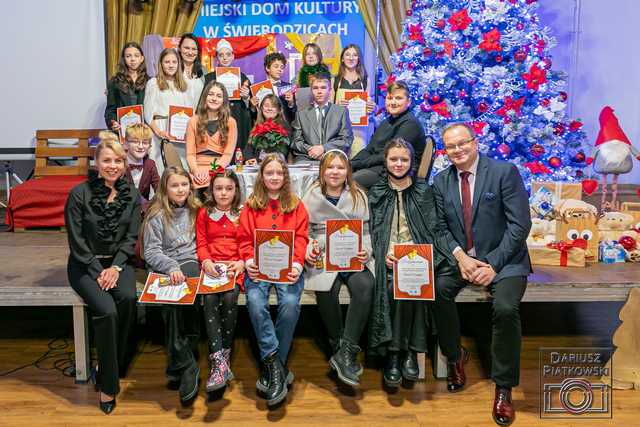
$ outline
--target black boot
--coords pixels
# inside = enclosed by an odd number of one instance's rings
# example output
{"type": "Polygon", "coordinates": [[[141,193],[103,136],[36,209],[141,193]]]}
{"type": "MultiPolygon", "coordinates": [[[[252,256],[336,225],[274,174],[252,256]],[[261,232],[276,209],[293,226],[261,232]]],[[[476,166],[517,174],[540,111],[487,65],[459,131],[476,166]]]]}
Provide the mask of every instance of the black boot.
{"type": "Polygon", "coordinates": [[[417,359],[417,355],[415,351],[411,350],[407,350],[406,355],[403,361],[402,366],[402,376],[405,380],[414,382],[419,380],[419,369],[417,359]]]}
{"type": "Polygon", "coordinates": [[[348,385],[353,386],[359,385],[359,377],[360,373],[358,372],[361,367],[357,360],[357,356],[361,349],[356,345],[352,344],[345,340],[341,340],[340,347],[330,360],[330,366],[335,369],[338,376],[341,381],[348,385]]]}
{"type": "MultiPolygon", "coordinates": [[[[257,395],[258,393],[262,398],[267,391],[269,379],[268,376],[268,371],[265,366],[264,362],[260,362],[260,376],[256,382],[257,395]]],[[[292,384],[295,378],[293,373],[284,366],[284,370],[286,381],[287,386],[292,384]]]]}
{"type": "Polygon", "coordinates": [[[397,352],[389,352],[387,356],[387,362],[383,372],[383,377],[385,385],[389,387],[394,388],[398,387],[401,383],[402,379],[402,375],[399,361],[399,357],[397,352]]]}
{"type": "Polygon", "coordinates": [[[182,372],[179,390],[179,395],[181,403],[186,406],[191,404],[198,393],[200,369],[195,360],[182,372]]]}
{"type": "Polygon", "coordinates": [[[268,384],[267,389],[264,394],[268,406],[272,406],[277,404],[284,400],[287,394],[287,386],[285,369],[283,367],[277,355],[277,351],[268,356],[263,360],[268,376],[268,384]]]}

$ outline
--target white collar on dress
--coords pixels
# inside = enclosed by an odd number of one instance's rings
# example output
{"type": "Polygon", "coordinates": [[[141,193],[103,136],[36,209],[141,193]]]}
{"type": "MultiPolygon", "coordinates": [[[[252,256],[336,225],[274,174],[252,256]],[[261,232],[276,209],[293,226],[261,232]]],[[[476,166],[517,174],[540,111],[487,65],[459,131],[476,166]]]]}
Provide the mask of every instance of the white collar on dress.
{"type": "Polygon", "coordinates": [[[239,216],[240,215],[234,215],[231,210],[227,211],[221,211],[216,208],[214,208],[214,209],[210,214],[209,212],[209,217],[214,221],[218,221],[224,216],[226,216],[230,221],[234,222],[238,220],[239,216]]]}

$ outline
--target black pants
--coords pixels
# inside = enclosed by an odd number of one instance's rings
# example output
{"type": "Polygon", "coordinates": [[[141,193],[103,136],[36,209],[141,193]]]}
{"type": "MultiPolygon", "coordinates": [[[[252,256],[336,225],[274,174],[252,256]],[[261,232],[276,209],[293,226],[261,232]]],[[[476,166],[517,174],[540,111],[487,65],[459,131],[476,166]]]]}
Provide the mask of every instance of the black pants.
{"type": "MultiPolygon", "coordinates": [[[[518,276],[503,279],[491,285],[490,290],[493,297],[492,304],[492,336],[491,353],[492,359],[491,376],[496,385],[503,387],[513,387],[519,384],[521,341],[520,302],[526,289],[527,281],[526,276],[518,276]]],[[[449,361],[457,361],[461,356],[460,325],[455,300],[458,293],[470,283],[457,276],[438,276],[435,283],[436,293],[436,300],[434,305],[435,315],[438,332],[438,340],[442,351],[449,361]]]]}
{"type": "Polygon", "coordinates": [[[391,340],[388,345],[387,350],[393,352],[406,351],[410,350],[422,353],[427,352],[428,348],[427,338],[430,333],[429,311],[429,306],[426,301],[412,300],[394,300],[393,277],[390,269],[388,271],[387,284],[387,288],[390,310],[390,316],[392,332],[391,340]]]}
{"type": "MultiPolygon", "coordinates": [[[[70,284],[87,305],[90,311],[94,328],[99,367],[99,381],[101,385],[101,391],[109,395],[116,395],[119,391],[119,368],[123,368],[126,362],[127,350],[130,332],[133,328],[136,315],[136,282],[134,270],[130,265],[125,265],[119,275],[116,287],[107,291],[102,290],[94,279],[89,276],[85,266],[70,259],[67,269],[70,284]]],[[[113,258],[100,260],[104,268],[110,267],[113,258]]]]}
{"type": "MultiPolygon", "coordinates": [[[[198,337],[193,337],[192,331],[198,329],[191,323],[200,321],[198,306],[199,300],[198,298],[193,305],[174,305],[168,304],[164,305],[162,314],[165,325],[165,339],[168,356],[168,362],[166,370],[167,376],[172,377],[179,376],[184,369],[196,362],[192,348],[192,341],[198,337]]],[[[194,277],[199,276],[200,272],[199,264],[195,260],[181,265],[181,270],[186,277],[194,277]]]]}
{"type": "Polygon", "coordinates": [[[239,288],[237,285],[234,289],[221,293],[203,295],[205,326],[207,331],[209,351],[212,354],[224,349],[232,349],[233,337],[237,316],[237,301],[239,293],[239,288]]]}
{"type": "Polygon", "coordinates": [[[341,338],[353,344],[357,345],[368,320],[371,308],[374,288],[374,278],[371,272],[365,268],[362,272],[346,273],[340,273],[336,278],[330,290],[325,292],[316,291],[317,306],[328,332],[331,345],[335,352],[341,338]],[[350,302],[344,323],[342,316],[342,311],[339,301],[339,291],[343,282],[347,285],[350,295],[350,302]]]}

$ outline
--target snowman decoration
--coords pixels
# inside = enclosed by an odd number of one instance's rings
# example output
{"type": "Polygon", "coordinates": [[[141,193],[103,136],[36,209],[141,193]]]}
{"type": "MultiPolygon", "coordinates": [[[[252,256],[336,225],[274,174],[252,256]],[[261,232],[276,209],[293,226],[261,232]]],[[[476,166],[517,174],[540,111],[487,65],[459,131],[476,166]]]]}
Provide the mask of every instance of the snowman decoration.
{"type": "Polygon", "coordinates": [[[632,156],[640,161],[640,152],[631,143],[620,126],[612,108],[606,105],[602,110],[599,117],[600,129],[592,155],[593,169],[595,172],[602,175],[602,195],[601,206],[603,210],[617,210],[617,187],[618,175],[628,173],[633,169],[633,161],[632,156]],[[612,198],[610,203],[606,201],[608,192],[607,185],[607,175],[613,174],[611,188],[612,198]]]}

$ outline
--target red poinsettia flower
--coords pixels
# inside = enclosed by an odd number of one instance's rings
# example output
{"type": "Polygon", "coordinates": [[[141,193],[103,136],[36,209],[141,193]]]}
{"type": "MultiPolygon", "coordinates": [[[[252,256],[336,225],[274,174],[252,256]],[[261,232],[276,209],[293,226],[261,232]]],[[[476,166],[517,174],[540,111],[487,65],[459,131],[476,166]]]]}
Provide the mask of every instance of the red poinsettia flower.
{"type": "Polygon", "coordinates": [[[474,121],[472,122],[466,123],[473,128],[475,135],[482,135],[483,131],[487,124],[487,122],[481,121],[474,121]]]}
{"type": "Polygon", "coordinates": [[[546,69],[539,68],[537,64],[533,64],[530,68],[529,73],[523,73],[522,77],[527,83],[527,89],[532,89],[536,92],[538,90],[540,85],[544,84],[547,80],[546,75],[546,69]]]}
{"type": "Polygon", "coordinates": [[[550,174],[551,172],[546,166],[539,161],[533,161],[535,162],[530,162],[524,163],[524,166],[529,169],[532,174],[550,174]]]}
{"type": "Polygon", "coordinates": [[[452,117],[451,116],[450,111],[449,113],[448,108],[445,100],[431,106],[432,111],[436,112],[438,114],[443,117],[448,118],[452,117]]]}
{"type": "Polygon", "coordinates": [[[452,57],[452,53],[453,49],[456,45],[450,41],[449,40],[445,40],[442,44],[443,47],[443,51],[447,56],[452,57]]]}
{"type": "Polygon", "coordinates": [[[505,97],[503,106],[497,110],[496,109],[496,114],[503,117],[506,117],[509,111],[515,111],[517,116],[520,116],[521,108],[524,102],[524,97],[515,100],[510,96],[505,97]]]}
{"type": "Polygon", "coordinates": [[[453,14],[449,17],[448,21],[451,27],[451,31],[464,30],[468,27],[472,20],[468,15],[467,9],[463,9],[453,14]]]}
{"type": "Polygon", "coordinates": [[[500,31],[496,27],[494,29],[482,35],[483,41],[479,44],[479,48],[487,52],[494,51],[501,51],[502,48],[499,42],[501,35],[500,31]]]}
{"type": "Polygon", "coordinates": [[[415,41],[417,41],[421,43],[424,43],[423,29],[421,24],[410,24],[408,25],[409,35],[409,39],[415,41]]]}
{"type": "Polygon", "coordinates": [[[574,132],[580,129],[583,125],[583,123],[582,122],[578,120],[573,120],[575,121],[570,122],[569,127],[570,131],[573,132],[574,132]]]}

